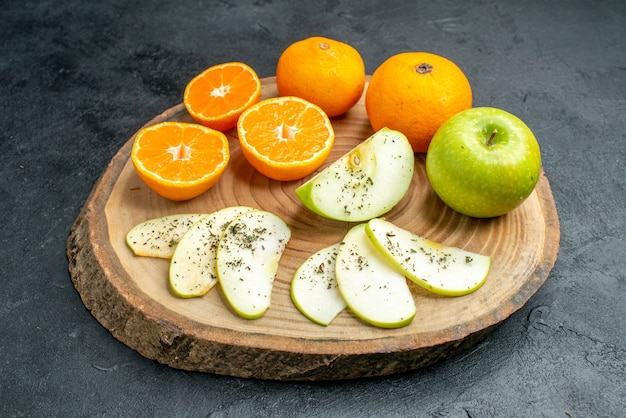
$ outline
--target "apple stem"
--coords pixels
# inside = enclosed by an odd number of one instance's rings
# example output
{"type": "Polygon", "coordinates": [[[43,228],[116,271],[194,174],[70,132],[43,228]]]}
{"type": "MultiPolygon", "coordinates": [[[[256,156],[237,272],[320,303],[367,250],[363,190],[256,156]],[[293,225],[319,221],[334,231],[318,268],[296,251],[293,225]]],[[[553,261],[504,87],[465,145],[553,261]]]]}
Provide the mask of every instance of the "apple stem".
{"type": "Polygon", "coordinates": [[[495,136],[496,136],[498,132],[497,129],[494,129],[487,141],[487,146],[492,146],[493,144],[493,140],[495,136]]]}

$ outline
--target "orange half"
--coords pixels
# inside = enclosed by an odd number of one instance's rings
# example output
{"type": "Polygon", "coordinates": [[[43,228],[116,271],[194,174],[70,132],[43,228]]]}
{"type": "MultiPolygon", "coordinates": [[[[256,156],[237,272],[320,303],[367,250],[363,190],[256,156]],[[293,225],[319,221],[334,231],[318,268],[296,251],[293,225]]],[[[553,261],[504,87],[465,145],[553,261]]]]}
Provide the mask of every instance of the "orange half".
{"type": "Polygon", "coordinates": [[[164,122],[141,129],[135,137],[131,153],[131,159],[138,175],[150,188],[163,197],[177,201],[187,200],[195,197],[205,192],[219,180],[226,168],[230,157],[228,139],[223,133],[194,123],[170,122],[164,122]]]}
{"type": "Polygon", "coordinates": [[[252,68],[242,62],[231,62],[210,67],[192,79],[187,85],[185,89],[183,101],[188,112],[198,123],[223,132],[236,126],[237,120],[240,114],[251,105],[259,101],[261,93],[261,86],[260,79],[252,68]]]}
{"type": "Polygon", "coordinates": [[[291,95],[263,100],[247,109],[241,114],[237,126],[240,145],[244,156],[254,168],[262,174],[274,180],[289,181],[303,178],[321,166],[329,155],[334,142],[334,131],[328,116],[321,108],[303,99],[291,95]]]}

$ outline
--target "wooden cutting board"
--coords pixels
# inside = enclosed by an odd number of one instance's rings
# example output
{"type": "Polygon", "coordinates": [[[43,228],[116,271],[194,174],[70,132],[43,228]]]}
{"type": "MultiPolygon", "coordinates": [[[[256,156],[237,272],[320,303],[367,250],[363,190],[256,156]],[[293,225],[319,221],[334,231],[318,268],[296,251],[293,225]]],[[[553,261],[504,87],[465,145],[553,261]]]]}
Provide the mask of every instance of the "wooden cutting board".
{"type": "MultiPolygon", "coordinates": [[[[417,154],[413,183],[407,195],[386,217],[393,223],[433,240],[493,256],[492,269],[484,286],[470,295],[455,298],[438,296],[411,285],[417,308],[415,319],[409,326],[398,329],[381,329],[365,324],[346,309],[327,327],[316,325],[300,314],[291,301],[289,291],[291,278],[298,266],[315,251],[340,241],[352,224],[324,219],[307,211],[295,196],[294,189],[305,181],[275,182],[261,175],[248,164],[239,148],[235,129],[228,133],[232,157],[226,172],[217,185],[198,198],[185,202],[168,201],[153,192],[137,177],[129,157],[134,136],[120,149],[99,179],[72,228],[67,243],[70,276],[87,309],[117,339],[144,356],[175,368],[235,376],[282,380],[310,380],[343,379],[377,376],[418,369],[457,355],[480,341],[500,323],[524,305],[545,281],[556,260],[560,237],[559,222],[548,180],[543,173],[534,192],[520,207],[505,216],[484,220],[465,217],[447,208],[435,195],[426,177],[423,155],[417,154]],[[168,286],[168,260],[134,256],[125,243],[126,233],[139,222],[164,215],[184,213],[207,213],[232,205],[246,205],[273,212],[285,220],[292,230],[292,237],[281,260],[269,310],[261,319],[244,320],[230,310],[218,285],[202,298],[181,299],[172,294],[168,286]]],[[[332,119],[337,139],[327,165],[372,134],[362,100],[344,116],[332,119]]],[[[148,125],[164,121],[192,121],[181,103],[156,117],[148,125]]],[[[263,79],[263,99],[277,95],[274,78],[263,79]]]]}

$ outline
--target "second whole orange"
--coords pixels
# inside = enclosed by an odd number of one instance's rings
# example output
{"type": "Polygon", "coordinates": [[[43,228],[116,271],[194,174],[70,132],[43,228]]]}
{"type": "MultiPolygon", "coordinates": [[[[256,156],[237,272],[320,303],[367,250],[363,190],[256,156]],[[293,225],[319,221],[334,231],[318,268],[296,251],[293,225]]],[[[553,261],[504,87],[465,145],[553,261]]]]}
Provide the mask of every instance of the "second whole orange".
{"type": "Polygon", "coordinates": [[[472,107],[472,92],[470,84],[464,73],[455,63],[444,57],[426,52],[406,52],[391,56],[378,67],[372,75],[366,92],[365,103],[367,114],[374,132],[384,127],[400,131],[407,136],[415,152],[425,153],[434,134],[445,121],[457,113],[472,107]]]}
{"type": "Polygon", "coordinates": [[[276,71],[276,82],[280,96],[294,96],[302,98],[320,107],[330,117],[341,115],[354,106],[361,97],[364,90],[366,77],[364,63],[360,54],[354,47],[345,43],[324,37],[311,37],[292,44],[285,49],[278,61],[276,71]]]}

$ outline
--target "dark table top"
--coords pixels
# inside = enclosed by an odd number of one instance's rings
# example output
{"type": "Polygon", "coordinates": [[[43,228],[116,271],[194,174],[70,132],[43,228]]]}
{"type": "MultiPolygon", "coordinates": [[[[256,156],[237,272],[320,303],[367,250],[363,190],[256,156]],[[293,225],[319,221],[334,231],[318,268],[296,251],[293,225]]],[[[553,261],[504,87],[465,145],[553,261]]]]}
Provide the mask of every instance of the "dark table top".
{"type": "Polygon", "coordinates": [[[8,0],[0,7],[0,122],[0,212],[2,216],[2,284],[0,292],[0,416],[418,416],[475,417],[498,416],[621,416],[626,405],[626,169],[626,3],[620,0],[596,2],[584,1],[367,1],[307,2],[281,1],[170,1],[138,2],[20,1],[8,0]],[[119,342],[87,312],[69,277],[65,247],[70,227],[109,160],[142,124],[181,101],[185,84],[205,67],[228,61],[245,61],[262,77],[273,76],[279,54],[293,41],[319,34],[346,42],[359,49],[369,74],[389,55],[410,50],[430,51],[451,58],[465,71],[474,89],[474,105],[498,106],[521,117],[536,134],[560,218],[561,238],[559,257],[546,283],[525,305],[470,351],[427,369],[381,378],[321,383],[293,383],[251,380],[176,370],[147,359],[119,342]]]}

